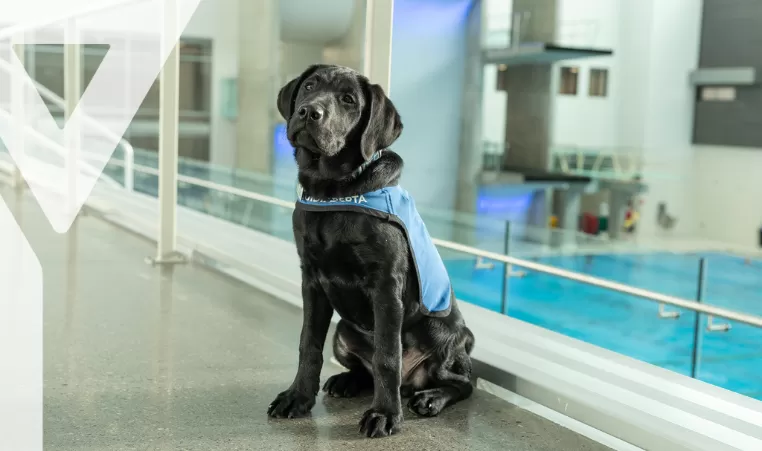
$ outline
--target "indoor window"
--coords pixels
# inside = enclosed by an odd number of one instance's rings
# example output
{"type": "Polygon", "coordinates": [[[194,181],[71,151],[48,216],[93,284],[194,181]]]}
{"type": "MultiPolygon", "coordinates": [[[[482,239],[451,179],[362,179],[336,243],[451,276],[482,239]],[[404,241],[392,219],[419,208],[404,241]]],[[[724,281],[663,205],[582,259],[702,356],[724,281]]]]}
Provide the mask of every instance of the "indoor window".
{"type": "Polygon", "coordinates": [[[559,93],[565,95],[576,95],[578,82],[579,68],[577,67],[561,67],[561,77],[559,93]]]}
{"type": "Polygon", "coordinates": [[[589,96],[594,97],[607,97],[608,73],[608,69],[591,69],[590,73],[589,88],[589,96]]]}

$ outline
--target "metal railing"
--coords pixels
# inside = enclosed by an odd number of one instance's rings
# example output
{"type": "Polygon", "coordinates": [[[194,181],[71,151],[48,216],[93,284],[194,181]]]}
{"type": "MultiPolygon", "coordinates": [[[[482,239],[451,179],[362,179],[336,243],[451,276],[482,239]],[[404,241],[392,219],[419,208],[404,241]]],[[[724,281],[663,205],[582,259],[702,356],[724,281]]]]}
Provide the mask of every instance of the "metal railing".
{"type": "MultiPolygon", "coordinates": [[[[511,255],[538,257],[560,250],[567,253],[580,251],[583,245],[586,252],[592,249],[599,250],[606,246],[613,245],[612,241],[599,236],[587,234],[574,229],[551,228],[511,223],[511,235],[506,235],[507,220],[478,216],[472,213],[456,212],[420,206],[418,210],[430,230],[449,230],[460,237],[454,241],[471,246],[500,252],[504,250],[506,245],[505,240],[510,239],[511,255]]],[[[188,158],[179,157],[179,173],[207,180],[215,180],[219,183],[258,192],[265,187],[280,191],[280,196],[270,191],[270,195],[283,199],[283,193],[295,193],[295,180],[248,171],[244,171],[188,158]]],[[[158,167],[158,152],[135,148],[135,163],[154,168],[158,167]]],[[[113,160],[87,154],[85,158],[102,163],[113,160]]],[[[617,242],[618,246],[625,242],[617,242]]]]}
{"type": "MultiPolygon", "coordinates": [[[[492,260],[504,263],[509,266],[508,271],[513,266],[574,281],[651,301],[663,305],[669,305],[709,316],[710,326],[712,317],[722,318],[752,326],[762,328],[762,317],[748,314],[690,300],[651,291],[604,279],[514,257],[484,250],[432,237],[434,244],[442,248],[471,255],[478,258],[492,260]]],[[[294,209],[294,202],[217,183],[185,175],[178,174],[178,182],[194,185],[288,209],[294,209]]],[[[157,169],[141,165],[135,165],[134,169],[139,172],[159,176],[157,169]]],[[[111,160],[111,164],[124,165],[123,161],[111,160]]],[[[659,311],[664,311],[661,306],[659,311]]],[[[712,327],[706,328],[711,331],[712,327]]]]}

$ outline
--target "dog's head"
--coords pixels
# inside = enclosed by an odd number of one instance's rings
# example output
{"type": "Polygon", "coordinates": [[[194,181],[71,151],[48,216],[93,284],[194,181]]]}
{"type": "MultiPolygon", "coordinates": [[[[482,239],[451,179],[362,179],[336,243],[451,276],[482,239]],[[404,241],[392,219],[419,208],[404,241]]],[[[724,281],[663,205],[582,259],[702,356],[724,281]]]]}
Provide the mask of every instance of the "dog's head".
{"type": "Polygon", "coordinates": [[[402,126],[399,114],[380,86],[369,82],[367,78],[346,67],[327,65],[312,65],[298,78],[289,82],[280,90],[277,103],[279,111],[287,122],[287,138],[296,149],[304,149],[319,158],[340,159],[347,163],[360,164],[370,158],[377,150],[389,147],[400,135],[402,126]]]}

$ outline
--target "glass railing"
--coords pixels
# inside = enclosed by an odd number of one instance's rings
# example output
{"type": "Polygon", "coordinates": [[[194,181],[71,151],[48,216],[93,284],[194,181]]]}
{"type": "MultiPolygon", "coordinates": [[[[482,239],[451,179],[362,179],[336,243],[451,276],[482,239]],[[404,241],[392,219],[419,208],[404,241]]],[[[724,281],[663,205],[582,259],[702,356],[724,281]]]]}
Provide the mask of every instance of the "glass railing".
{"type": "MultiPolygon", "coordinates": [[[[735,321],[727,321],[690,310],[667,306],[661,309],[647,297],[558,276],[450,248],[442,248],[441,252],[459,299],[638,359],[762,400],[762,329],[735,321]]],[[[762,260],[741,258],[719,252],[678,253],[605,249],[603,240],[577,235],[547,239],[574,243],[575,253],[546,242],[530,243],[531,229],[466,214],[430,210],[421,212],[432,236],[456,242],[477,249],[502,254],[520,255],[530,262],[570,271],[583,277],[598,278],[683,299],[696,300],[735,311],[762,316],[762,260]]],[[[270,177],[184,160],[179,165],[178,204],[292,242],[291,211],[245,196],[248,191],[294,201],[294,183],[282,182],[275,184],[270,177]],[[210,181],[221,188],[214,189],[196,184],[192,180],[210,181]],[[235,187],[245,191],[237,193],[230,192],[224,187],[235,187]]],[[[135,190],[154,197],[158,191],[155,155],[137,151],[136,157],[135,190]]],[[[117,157],[107,165],[106,172],[117,181],[124,171],[117,157]]],[[[553,233],[571,235],[567,230],[553,233]]]]}
{"type": "MultiPolygon", "coordinates": [[[[610,241],[574,230],[543,228],[520,223],[509,223],[504,219],[449,210],[440,210],[420,205],[419,210],[433,236],[494,252],[504,252],[508,248],[511,255],[532,256],[574,251],[581,247],[598,250],[613,246],[610,241]]],[[[269,195],[287,201],[295,201],[296,178],[277,179],[272,176],[180,157],[178,167],[179,174],[245,190],[269,195]]],[[[136,191],[156,196],[158,192],[157,177],[136,170],[134,177],[136,191]]],[[[157,153],[135,148],[135,165],[158,169],[157,153]]],[[[179,187],[179,197],[209,198],[207,204],[215,193],[180,182],[179,187]]],[[[123,160],[121,153],[118,149],[116,154],[104,171],[112,179],[124,183],[125,174],[122,165],[113,163],[123,160]]],[[[628,243],[617,243],[618,249],[628,243]]]]}

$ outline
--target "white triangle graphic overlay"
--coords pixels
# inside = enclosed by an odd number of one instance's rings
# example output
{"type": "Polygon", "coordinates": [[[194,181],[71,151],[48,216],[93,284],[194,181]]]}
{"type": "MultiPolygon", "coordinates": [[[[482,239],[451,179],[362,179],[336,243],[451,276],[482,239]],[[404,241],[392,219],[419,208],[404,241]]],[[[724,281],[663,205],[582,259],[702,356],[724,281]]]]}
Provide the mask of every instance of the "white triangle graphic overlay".
{"type": "MultiPolygon", "coordinates": [[[[59,126],[14,51],[7,51],[0,55],[0,93],[21,89],[23,96],[23,109],[0,103],[0,136],[53,228],[60,233],[66,232],[94,187],[104,168],[162,68],[183,30],[202,0],[136,0],[134,4],[122,5],[115,9],[91,14],[68,23],[76,32],[64,36],[61,23],[23,35],[23,44],[107,44],[110,48],[62,130],[59,126]],[[175,17],[170,21],[165,21],[165,17],[175,17]],[[111,133],[103,133],[103,126],[111,133]],[[96,121],[102,129],[94,126],[96,121]]],[[[10,39],[0,31],[0,38],[10,39]]],[[[44,4],[49,0],[35,0],[44,4]]]]}
{"type": "Polygon", "coordinates": [[[0,250],[0,304],[0,357],[4,363],[0,376],[0,450],[20,450],[43,451],[43,276],[40,262],[4,201],[0,197],[0,250]]]}

